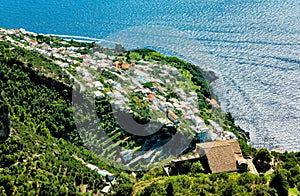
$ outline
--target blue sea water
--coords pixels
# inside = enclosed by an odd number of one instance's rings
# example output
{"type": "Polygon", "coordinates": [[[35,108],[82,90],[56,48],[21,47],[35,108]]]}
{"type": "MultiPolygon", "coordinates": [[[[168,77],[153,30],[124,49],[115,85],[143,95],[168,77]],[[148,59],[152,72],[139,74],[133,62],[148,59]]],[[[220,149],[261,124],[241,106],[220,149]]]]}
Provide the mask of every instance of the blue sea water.
{"type": "Polygon", "coordinates": [[[220,97],[224,109],[231,112],[240,126],[246,130],[250,131],[253,145],[257,147],[280,148],[289,150],[300,151],[300,4],[298,0],[165,0],[142,1],[138,0],[66,0],[62,1],[54,0],[22,0],[2,0],[0,6],[0,27],[11,28],[22,28],[39,33],[83,36],[121,42],[128,48],[149,46],[167,54],[175,54],[200,66],[214,70],[219,74],[220,78],[214,85],[214,90],[220,97]]]}

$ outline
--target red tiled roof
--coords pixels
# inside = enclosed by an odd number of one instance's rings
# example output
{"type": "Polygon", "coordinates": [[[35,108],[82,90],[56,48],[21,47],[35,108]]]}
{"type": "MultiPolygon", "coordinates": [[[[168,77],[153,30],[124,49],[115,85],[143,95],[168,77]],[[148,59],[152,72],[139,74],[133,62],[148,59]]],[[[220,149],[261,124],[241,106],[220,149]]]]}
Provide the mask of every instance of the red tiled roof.
{"type": "Polygon", "coordinates": [[[123,62],[122,65],[123,70],[124,69],[128,69],[130,66],[130,65],[123,62]]]}
{"type": "Polygon", "coordinates": [[[174,119],[178,119],[177,115],[175,113],[171,112],[169,112],[168,115],[169,117],[174,119]]]}
{"type": "Polygon", "coordinates": [[[147,98],[150,99],[154,99],[156,97],[151,93],[147,95],[147,98]]]}

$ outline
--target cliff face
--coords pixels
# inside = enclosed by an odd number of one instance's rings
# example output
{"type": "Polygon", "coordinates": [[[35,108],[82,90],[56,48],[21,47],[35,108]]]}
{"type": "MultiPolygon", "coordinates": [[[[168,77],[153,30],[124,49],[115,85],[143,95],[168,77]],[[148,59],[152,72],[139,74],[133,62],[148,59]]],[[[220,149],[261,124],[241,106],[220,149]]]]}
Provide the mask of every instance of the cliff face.
{"type": "Polygon", "coordinates": [[[8,106],[3,95],[1,93],[0,96],[0,143],[6,139],[9,136],[10,132],[10,128],[11,122],[10,120],[8,106]]]}

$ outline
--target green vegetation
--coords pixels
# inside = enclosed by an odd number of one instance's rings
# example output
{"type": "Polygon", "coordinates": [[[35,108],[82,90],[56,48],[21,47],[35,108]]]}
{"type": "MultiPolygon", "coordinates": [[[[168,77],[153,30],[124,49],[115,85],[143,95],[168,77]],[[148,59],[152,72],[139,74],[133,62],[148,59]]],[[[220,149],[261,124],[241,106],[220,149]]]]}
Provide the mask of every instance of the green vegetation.
{"type": "Polygon", "coordinates": [[[10,124],[11,124],[9,116],[9,107],[4,98],[3,94],[4,93],[0,94],[0,143],[7,138],[10,132],[10,124]]]}
{"type": "MultiPolygon", "coordinates": [[[[146,150],[156,143],[157,137],[166,140],[170,139],[176,131],[174,127],[167,127],[163,126],[160,130],[156,132],[154,136],[139,136],[131,134],[124,130],[126,128],[127,122],[121,126],[117,123],[116,118],[123,118],[127,115],[119,110],[117,117],[113,112],[110,104],[108,99],[103,99],[101,100],[96,100],[95,102],[97,114],[101,127],[96,128],[88,128],[85,130],[81,130],[82,135],[88,135],[87,139],[88,138],[100,138],[96,141],[90,139],[85,142],[92,142],[87,144],[95,147],[103,145],[103,142],[100,133],[99,135],[100,130],[103,130],[107,136],[113,139],[114,143],[126,148],[127,149],[141,149],[146,150]]],[[[132,110],[137,113],[132,114],[136,121],[143,123],[150,118],[149,112],[142,113],[148,110],[143,107],[149,107],[148,103],[144,101],[139,93],[131,93],[131,102],[132,110]]],[[[116,153],[117,145],[108,145],[106,149],[102,149],[106,156],[110,157],[116,153]]],[[[78,112],[82,112],[79,109],[78,112]]]]}
{"type": "Polygon", "coordinates": [[[139,123],[141,124],[145,124],[149,122],[151,118],[150,110],[148,102],[147,102],[144,100],[143,99],[144,95],[141,93],[137,93],[133,92],[130,96],[130,101],[129,105],[131,109],[133,112],[132,114],[134,119],[139,123]]]}
{"type": "Polygon", "coordinates": [[[96,173],[84,166],[82,162],[73,157],[79,157],[88,163],[92,163],[101,168],[104,168],[116,173],[117,171],[109,167],[98,159],[89,151],[83,147],[76,131],[72,116],[70,93],[71,80],[57,66],[38,54],[15,47],[11,50],[12,46],[6,42],[0,42],[0,88],[6,99],[7,103],[3,106],[3,99],[1,102],[1,113],[8,110],[11,116],[12,124],[12,132],[10,137],[0,144],[0,194],[15,195],[25,195],[25,193],[32,195],[47,195],[52,193],[76,195],[81,192],[80,185],[87,185],[87,191],[97,191],[104,187],[105,180],[96,173]]]}
{"type": "Polygon", "coordinates": [[[204,109],[210,109],[210,108],[209,104],[205,101],[206,98],[211,96],[208,82],[202,76],[200,68],[190,63],[184,61],[176,57],[165,56],[156,52],[156,51],[149,49],[139,49],[131,51],[125,52],[124,56],[125,56],[130,59],[131,58],[140,59],[148,61],[151,60],[157,62],[161,64],[167,64],[176,68],[186,75],[188,79],[190,77],[192,81],[197,88],[196,91],[198,95],[199,106],[200,112],[204,109]],[[136,57],[138,56],[139,58],[136,57]]]}
{"type": "Polygon", "coordinates": [[[153,83],[151,82],[147,82],[143,84],[143,87],[146,88],[152,88],[153,87],[153,83]]]}
{"type": "Polygon", "coordinates": [[[144,179],[136,183],[133,188],[133,195],[190,195],[256,195],[276,195],[276,190],[268,187],[267,183],[262,179],[264,178],[251,174],[247,173],[243,174],[235,174],[237,173],[230,174],[222,173],[209,175],[197,173],[193,175],[180,175],[168,177],[158,176],[151,176],[144,175],[149,179],[144,179]]]}
{"type": "Polygon", "coordinates": [[[63,44],[60,42],[64,41],[60,38],[52,36],[46,36],[42,35],[38,34],[40,35],[35,36],[37,37],[31,36],[32,39],[37,41],[39,43],[45,43],[49,45],[53,48],[63,47],[67,47],[68,46],[67,44],[63,44]]]}
{"type": "Polygon", "coordinates": [[[139,56],[140,58],[138,59],[147,60],[151,60],[159,62],[162,64],[167,64],[171,66],[175,67],[180,70],[186,70],[185,74],[191,76],[191,80],[195,85],[200,87],[200,88],[197,92],[199,96],[200,106],[204,108],[209,108],[209,107],[205,100],[206,97],[210,97],[210,91],[208,82],[202,76],[200,68],[190,63],[188,63],[176,57],[165,56],[156,52],[156,51],[149,49],[138,49],[131,51],[125,52],[125,56],[130,57],[128,58],[135,56],[133,57],[139,56]]]}
{"type": "Polygon", "coordinates": [[[94,42],[89,43],[87,42],[80,42],[73,40],[69,40],[71,41],[67,41],[70,45],[68,46],[81,47],[85,48],[86,49],[82,49],[84,50],[82,51],[89,50],[95,46],[96,46],[96,43],[94,42]]]}
{"type": "MultiPolygon", "coordinates": [[[[114,155],[116,146],[120,145],[128,149],[147,150],[160,139],[167,142],[177,130],[172,127],[163,127],[154,136],[140,137],[128,133],[117,124],[109,102],[109,98],[95,101],[96,111],[99,118],[100,127],[88,127],[84,130],[80,130],[83,136],[89,138],[90,143],[83,144],[80,138],[74,122],[71,99],[71,88],[73,81],[61,68],[48,59],[35,52],[25,50],[2,41],[0,47],[0,131],[7,128],[9,115],[12,123],[10,136],[0,143],[0,195],[91,195],[100,191],[105,185],[105,179],[84,165],[90,163],[114,173],[117,177],[117,184],[113,188],[113,195],[254,195],[277,195],[298,194],[300,190],[300,169],[299,165],[300,153],[269,153],[266,149],[256,150],[247,145],[246,141],[239,132],[239,127],[235,125],[233,117],[229,113],[225,115],[223,126],[225,130],[229,130],[236,134],[244,155],[253,155],[256,166],[261,165],[265,168],[273,167],[274,173],[270,169],[268,174],[255,175],[248,173],[222,173],[209,175],[202,173],[203,168],[200,162],[189,163],[187,162],[178,167],[178,175],[167,177],[161,165],[146,172],[137,172],[135,178],[130,172],[122,171],[100,160],[97,155],[103,154],[107,157],[114,155]],[[105,134],[115,143],[103,140],[100,129],[104,129],[105,134]],[[105,149],[96,148],[101,145],[106,144],[105,149]],[[271,166],[272,158],[275,164],[271,166]],[[86,149],[91,149],[94,153],[86,149]]],[[[201,113],[209,120],[212,110],[205,100],[210,97],[208,84],[202,77],[197,67],[173,57],[166,57],[150,50],[138,50],[133,53],[127,53],[129,58],[151,60],[169,64],[186,71],[185,75],[191,78],[195,86],[199,87],[197,91],[201,113]]],[[[147,119],[149,113],[139,113],[143,111],[148,111],[147,105],[139,94],[132,93],[131,98],[132,109],[136,111],[140,119],[147,119]]],[[[92,120],[90,116],[86,115],[84,108],[78,112],[83,122],[88,122],[92,120]]],[[[99,79],[103,80],[109,78],[115,80],[114,75],[110,73],[103,73],[99,79]]],[[[71,41],[70,44],[89,48],[91,46],[71,41]]],[[[52,43],[54,38],[49,38],[52,43]]],[[[178,111],[174,111],[179,115],[178,111]]]]}
{"type": "Polygon", "coordinates": [[[293,152],[289,153],[279,154],[281,153],[272,152],[272,156],[277,164],[276,164],[275,168],[275,172],[273,173],[272,178],[270,182],[270,187],[272,187],[276,189],[279,195],[288,195],[289,190],[295,190],[292,192],[296,192],[296,190],[300,191],[300,168],[299,164],[300,160],[300,152],[294,153],[293,152]]]}

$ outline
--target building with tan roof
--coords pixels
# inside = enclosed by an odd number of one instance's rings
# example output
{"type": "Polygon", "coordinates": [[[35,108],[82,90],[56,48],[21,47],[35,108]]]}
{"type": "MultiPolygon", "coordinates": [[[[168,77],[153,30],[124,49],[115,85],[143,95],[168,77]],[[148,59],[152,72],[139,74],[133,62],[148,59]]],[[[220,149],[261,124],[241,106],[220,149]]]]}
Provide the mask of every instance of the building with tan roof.
{"type": "Polygon", "coordinates": [[[210,142],[200,143],[196,145],[196,149],[194,152],[199,154],[200,157],[203,157],[203,159],[211,173],[230,172],[241,170],[247,170],[247,162],[243,157],[239,144],[237,140],[222,140],[220,141],[216,141],[210,142]]]}

